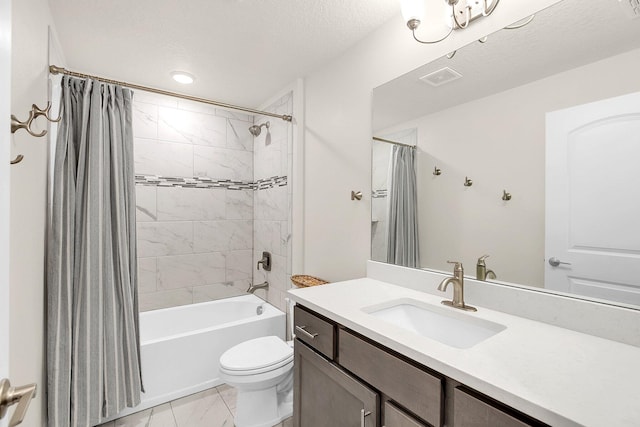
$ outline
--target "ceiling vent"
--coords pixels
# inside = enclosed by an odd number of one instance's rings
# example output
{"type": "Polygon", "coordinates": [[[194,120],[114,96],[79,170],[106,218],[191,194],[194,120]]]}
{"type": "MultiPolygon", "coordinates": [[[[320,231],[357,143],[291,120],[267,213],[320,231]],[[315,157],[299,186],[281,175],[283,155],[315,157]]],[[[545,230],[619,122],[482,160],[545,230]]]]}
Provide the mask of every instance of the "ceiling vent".
{"type": "Polygon", "coordinates": [[[640,0],[619,0],[619,3],[624,11],[626,15],[633,19],[640,17],[640,0]]]}
{"type": "Polygon", "coordinates": [[[441,69],[433,72],[424,76],[419,79],[423,82],[436,87],[449,83],[462,77],[462,75],[449,67],[445,67],[441,69]]]}

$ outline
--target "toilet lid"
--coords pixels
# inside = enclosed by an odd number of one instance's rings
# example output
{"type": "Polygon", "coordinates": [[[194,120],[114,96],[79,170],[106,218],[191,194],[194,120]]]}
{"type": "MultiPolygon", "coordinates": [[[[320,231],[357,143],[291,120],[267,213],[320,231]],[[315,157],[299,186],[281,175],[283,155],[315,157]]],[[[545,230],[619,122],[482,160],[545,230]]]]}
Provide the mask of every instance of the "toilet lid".
{"type": "Polygon", "coordinates": [[[293,349],[282,340],[276,336],[267,336],[250,340],[239,344],[226,351],[220,358],[220,366],[226,370],[235,371],[250,371],[270,367],[274,369],[289,362],[293,357],[293,349]]]}

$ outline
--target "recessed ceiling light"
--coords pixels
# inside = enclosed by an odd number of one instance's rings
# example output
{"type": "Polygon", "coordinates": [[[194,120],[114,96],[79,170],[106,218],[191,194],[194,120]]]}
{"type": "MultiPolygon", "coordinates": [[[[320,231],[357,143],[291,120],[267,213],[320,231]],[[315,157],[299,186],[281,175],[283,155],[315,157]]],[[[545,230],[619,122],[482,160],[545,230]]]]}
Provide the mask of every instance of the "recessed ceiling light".
{"type": "Polygon", "coordinates": [[[192,84],[195,79],[195,78],[192,74],[182,71],[172,71],[171,74],[172,78],[179,83],[184,84],[192,84]]]}

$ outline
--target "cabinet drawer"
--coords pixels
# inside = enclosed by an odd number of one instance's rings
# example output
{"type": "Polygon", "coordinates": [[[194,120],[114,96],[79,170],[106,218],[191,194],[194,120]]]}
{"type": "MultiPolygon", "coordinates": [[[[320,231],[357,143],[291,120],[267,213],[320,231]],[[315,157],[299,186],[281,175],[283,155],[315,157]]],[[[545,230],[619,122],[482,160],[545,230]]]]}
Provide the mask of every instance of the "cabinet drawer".
{"type": "Polygon", "coordinates": [[[471,390],[461,387],[456,387],[454,391],[454,418],[453,427],[548,427],[547,425],[536,420],[530,418],[508,407],[491,402],[489,399],[471,390]]]}
{"type": "Polygon", "coordinates": [[[384,406],[384,420],[383,427],[427,427],[426,424],[419,422],[409,415],[389,402],[387,401],[384,406]]]}
{"type": "Polygon", "coordinates": [[[442,425],[443,411],[443,379],[433,375],[344,330],[340,328],[338,339],[339,346],[338,353],[338,363],[359,377],[433,426],[438,427],[442,425]]]}
{"type": "Polygon", "coordinates": [[[296,305],[294,308],[294,322],[295,328],[294,332],[297,338],[309,345],[325,356],[332,360],[334,357],[335,325],[296,305]]]}

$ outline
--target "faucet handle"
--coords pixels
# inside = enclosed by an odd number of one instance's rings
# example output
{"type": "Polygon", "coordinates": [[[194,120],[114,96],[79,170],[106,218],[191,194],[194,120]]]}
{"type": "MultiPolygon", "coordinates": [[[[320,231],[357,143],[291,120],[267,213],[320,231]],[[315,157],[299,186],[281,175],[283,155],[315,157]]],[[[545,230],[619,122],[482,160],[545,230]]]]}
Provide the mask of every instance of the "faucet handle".
{"type": "Polygon", "coordinates": [[[451,264],[455,264],[454,268],[454,272],[456,271],[463,270],[463,267],[462,262],[456,261],[447,261],[447,263],[451,264]]]}
{"type": "Polygon", "coordinates": [[[477,263],[479,265],[481,265],[485,264],[485,259],[489,257],[491,255],[484,255],[480,257],[479,256],[477,263]]]}

